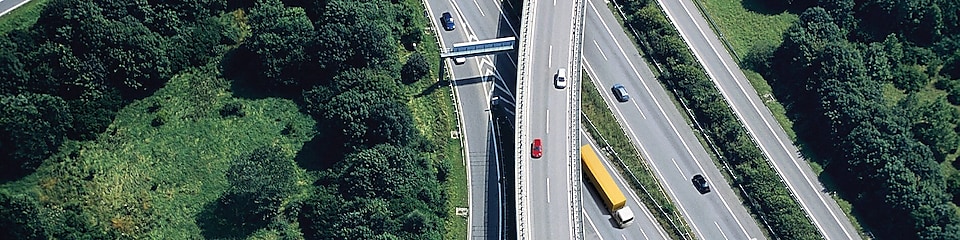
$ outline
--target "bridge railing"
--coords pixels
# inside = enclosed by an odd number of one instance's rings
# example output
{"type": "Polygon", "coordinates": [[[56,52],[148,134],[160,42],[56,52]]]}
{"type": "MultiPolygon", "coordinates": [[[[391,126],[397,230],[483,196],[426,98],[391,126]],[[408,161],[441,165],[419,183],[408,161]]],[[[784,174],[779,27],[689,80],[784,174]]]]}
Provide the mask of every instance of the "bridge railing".
{"type": "Polygon", "coordinates": [[[528,117],[524,113],[527,106],[526,91],[529,87],[529,83],[530,75],[527,70],[529,68],[527,59],[530,52],[529,46],[532,45],[529,38],[532,21],[532,1],[527,0],[522,3],[520,27],[517,46],[518,55],[517,70],[517,76],[515,128],[515,158],[516,174],[515,179],[516,227],[517,235],[516,239],[521,240],[529,239],[529,215],[528,210],[529,202],[526,189],[529,184],[527,177],[529,169],[526,162],[521,160],[527,155],[526,141],[529,137],[525,131],[528,117]]]}
{"type": "MultiPolygon", "coordinates": [[[[580,186],[581,169],[580,152],[580,122],[581,92],[580,85],[582,62],[582,53],[584,10],[585,9],[584,0],[573,0],[574,7],[573,20],[571,45],[571,76],[574,81],[569,81],[571,84],[569,98],[569,108],[567,114],[570,120],[570,128],[568,133],[570,146],[568,147],[570,159],[568,161],[571,171],[568,175],[570,186],[580,186]]],[[[584,238],[582,198],[581,192],[582,188],[578,187],[573,187],[571,194],[571,211],[572,233],[573,239],[579,240],[584,238]]]]}

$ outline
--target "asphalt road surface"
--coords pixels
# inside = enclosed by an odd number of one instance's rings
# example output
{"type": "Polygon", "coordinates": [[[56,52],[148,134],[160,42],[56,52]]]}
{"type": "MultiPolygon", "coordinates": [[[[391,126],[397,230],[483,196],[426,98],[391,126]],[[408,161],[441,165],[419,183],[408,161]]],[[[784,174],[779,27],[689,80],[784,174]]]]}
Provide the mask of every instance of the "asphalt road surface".
{"type": "Polygon", "coordinates": [[[536,159],[526,156],[520,156],[528,166],[526,186],[528,192],[526,209],[528,210],[529,234],[530,239],[571,239],[574,234],[572,213],[580,209],[571,209],[572,191],[574,187],[570,177],[570,149],[571,133],[569,89],[556,89],[553,80],[559,68],[569,68],[570,64],[573,16],[573,5],[568,1],[534,1],[531,11],[522,14],[530,14],[533,22],[529,27],[530,51],[527,59],[529,67],[525,70],[529,77],[525,83],[527,107],[519,110],[527,120],[525,125],[518,126],[526,129],[526,141],[519,147],[529,147],[534,138],[541,138],[543,143],[543,158],[536,159]]]}
{"type": "Polygon", "coordinates": [[[691,127],[685,121],[680,110],[671,100],[669,93],[662,87],[616,20],[604,1],[592,0],[586,7],[584,50],[585,67],[607,102],[614,110],[614,114],[633,142],[658,176],[665,189],[698,238],[705,239],[765,239],[757,223],[749,214],[695,135],[691,127]],[[712,192],[700,194],[690,182],[694,174],[703,174],[711,184],[712,192]],[[630,101],[621,103],[615,100],[610,89],[615,84],[623,84],[631,96],[630,101]]]}
{"type": "Polygon", "coordinates": [[[691,0],[657,0],[693,51],[736,114],[784,180],[787,186],[800,203],[815,225],[826,239],[859,239],[860,237],[834,199],[827,193],[806,161],[798,155],[799,151],[765,105],[729,53],[724,49],[715,33],[711,29],[704,18],[691,0]]]}
{"type": "MultiPolygon", "coordinates": [[[[621,229],[617,228],[616,223],[604,204],[598,193],[590,182],[585,178],[581,178],[581,181],[576,181],[581,184],[582,190],[585,234],[584,239],[611,239],[615,240],[630,239],[645,239],[649,240],[664,239],[670,239],[667,235],[657,224],[650,211],[640,205],[639,195],[627,187],[626,180],[615,171],[612,164],[604,155],[598,152],[604,166],[613,176],[614,180],[627,197],[627,206],[633,210],[636,216],[633,224],[621,229]]],[[[593,142],[587,133],[581,130],[581,144],[588,144],[593,145],[595,150],[597,145],[593,142]]]]}
{"type": "Polygon", "coordinates": [[[4,15],[8,13],[14,9],[28,2],[30,0],[0,0],[0,16],[4,15]]]}
{"type": "MultiPolygon", "coordinates": [[[[506,233],[501,229],[503,213],[500,180],[504,177],[501,173],[499,156],[497,151],[491,110],[498,111],[491,106],[490,98],[494,95],[501,97],[502,114],[512,114],[513,98],[512,90],[515,85],[515,53],[507,53],[494,55],[471,57],[462,65],[456,65],[450,60],[444,60],[445,67],[453,81],[461,128],[468,175],[470,209],[468,215],[469,239],[502,239],[506,233]]],[[[500,13],[505,9],[509,11],[512,7],[508,5],[502,6],[494,3],[481,5],[445,0],[431,0],[426,3],[431,24],[439,35],[442,47],[448,48],[456,43],[489,39],[514,35],[511,24],[516,24],[516,19],[510,19],[500,13]],[[449,12],[453,15],[456,27],[453,31],[446,31],[439,27],[439,16],[444,12],[449,12]]]]}

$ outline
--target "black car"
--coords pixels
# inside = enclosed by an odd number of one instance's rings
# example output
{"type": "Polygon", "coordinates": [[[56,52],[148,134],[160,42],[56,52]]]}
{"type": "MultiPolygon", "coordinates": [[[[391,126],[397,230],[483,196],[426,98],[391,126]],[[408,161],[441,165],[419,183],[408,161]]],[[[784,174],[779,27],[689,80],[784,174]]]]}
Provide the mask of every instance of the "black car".
{"type": "Polygon", "coordinates": [[[445,30],[450,31],[454,30],[455,28],[455,24],[452,18],[452,15],[448,12],[444,12],[443,14],[442,12],[441,23],[442,23],[445,30]]]}
{"type": "Polygon", "coordinates": [[[615,84],[611,89],[613,93],[616,97],[619,102],[626,102],[629,100],[629,96],[625,89],[625,87],[620,84],[615,84]]]}
{"type": "Polygon", "coordinates": [[[709,186],[706,180],[702,175],[698,174],[694,176],[693,175],[692,182],[693,184],[700,193],[703,194],[707,193],[711,191],[709,186]]]}

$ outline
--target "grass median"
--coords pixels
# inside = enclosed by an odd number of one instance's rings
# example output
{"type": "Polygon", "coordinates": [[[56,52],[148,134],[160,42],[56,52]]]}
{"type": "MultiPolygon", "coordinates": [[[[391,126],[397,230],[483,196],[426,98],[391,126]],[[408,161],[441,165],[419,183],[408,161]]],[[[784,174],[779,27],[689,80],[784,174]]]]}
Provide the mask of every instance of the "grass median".
{"type": "Polygon", "coordinates": [[[664,193],[660,184],[634,145],[620,126],[604,100],[587,73],[583,72],[581,99],[583,118],[581,124],[597,142],[597,149],[602,149],[601,153],[612,161],[619,158],[623,165],[615,164],[619,173],[627,179],[634,191],[638,193],[641,203],[652,212],[659,225],[667,232],[671,239],[690,239],[694,236],[689,227],[677,211],[675,206],[664,193]]]}

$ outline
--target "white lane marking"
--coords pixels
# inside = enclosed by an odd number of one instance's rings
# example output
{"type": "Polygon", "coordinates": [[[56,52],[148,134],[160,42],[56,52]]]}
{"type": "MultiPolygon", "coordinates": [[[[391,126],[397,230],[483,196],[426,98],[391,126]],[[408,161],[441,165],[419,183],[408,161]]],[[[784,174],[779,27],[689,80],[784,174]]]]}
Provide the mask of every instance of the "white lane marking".
{"type": "Polygon", "coordinates": [[[473,1],[477,7],[478,11],[480,12],[481,16],[485,16],[485,15],[482,9],[479,4],[476,0],[473,0],[473,1]]]}
{"type": "MultiPolygon", "coordinates": [[[[694,160],[701,172],[705,172],[703,167],[693,154],[691,149],[677,129],[674,123],[667,116],[660,103],[654,96],[645,82],[641,78],[641,82],[649,96],[651,97],[662,115],[668,122],[675,135],[679,138],[686,151],[694,160]]],[[[617,42],[612,33],[607,26],[607,24],[600,18],[601,22],[604,26],[609,34],[614,40],[618,48],[625,57],[626,61],[633,71],[638,78],[641,77],[636,68],[624,52],[619,42],[617,42]]],[[[749,236],[739,218],[734,215],[733,217],[736,222],[745,235],[749,236]]],[[[591,8],[595,11],[598,16],[600,15],[592,1],[590,3],[591,8]]],[[[728,205],[724,204],[727,208],[728,212],[732,212],[728,205]]],[[[691,226],[695,226],[693,223],[691,226]]],[[[693,216],[687,215],[689,217],[693,216]]],[[[723,201],[722,196],[721,199],[723,201]]]]}
{"type": "MultiPolygon", "coordinates": [[[[628,194],[633,200],[633,201],[639,205],[642,202],[636,192],[631,188],[625,188],[629,194],[628,194]]],[[[657,221],[652,217],[652,213],[644,206],[640,206],[640,208],[650,223],[654,223],[655,226],[657,221]]],[[[612,174],[617,180],[620,184],[624,186],[627,181],[619,174],[615,171],[612,172],[612,174]]],[[[661,239],[669,239],[660,227],[656,227],[657,232],[661,237],[661,239]]],[[[611,165],[605,157],[600,157],[605,161],[601,161],[606,169],[612,169],[611,165]]],[[[594,146],[599,146],[594,140],[589,137],[586,138],[587,143],[594,146]]],[[[581,135],[589,136],[589,134],[581,127],[579,131],[581,135]]],[[[642,233],[643,231],[642,227],[638,229],[640,229],[642,233]]],[[[645,233],[643,233],[645,237],[644,239],[647,239],[645,233]]]]}
{"type": "MultiPolygon", "coordinates": [[[[626,235],[621,234],[621,238],[624,240],[626,240],[628,239],[624,236],[626,235]]],[[[641,232],[644,236],[644,239],[650,239],[648,238],[647,238],[645,234],[644,235],[642,230],[641,228],[641,232]]]]}
{"type": "MultiPolygon", "coordinates": [[[[497,0],[494,0],[495,4],[492,4],[498,8],[498,12],[508,25],[508,26],[511,30],[513,32],[514,36],[518,36],[519,35],[517,31],[512,25],[509,20],[510,18],[506,16],[504,12],[502,7],[500,5],[501,2],[497,0]]],[[[508,3],[507,4],[511,6],[511,9],[515,9],[512,4],[511,1],[503,1],[508,3]]]]}
{"type": "Polygon", "coordinates": [[[545,122],[546,129],[546,133],[549,134],[549,131],[550,127],[549,122],[550,118],[549,109],[547,109],[546,112],[545,117],[546,115],[546,124],[545,122]]]}
{"type": "Polygon", "coordinates": [[[552,45],[549,46],[548,55],[548,67],[552,67],[552,45]]]}
{"type": "MultiPolygon", "coordinates": [[[[840,227],[847,239],[853,238],[844,225],[827,203],[819,192],[818,188],[814,185],[800,167],[796,160],[776,133],[769,122],[764,118],[756,104],[743,87],[736,79],[735,75],[728,64],[720,57],[720,61],[727,73],[732,77],[740,90],[747,98],[751,106],[764,123],[768,130],[776,136],[775,138],[784,152],[786,152],[797,169],[799,169],[805,181],[811,189],[818,194],[815,194],[822,204],[826,207],[828,212],[834,220],[840,227]]],[[[708,45],[715,55],[719,58],[720,54],[709,40],[707,39],[706,34],[698,22],[693,19],[693,16],[685,4],[681,0],[679,2],[687,15],[688,15],[703,38],[703,39],[707,41],[708,45]]],[[[766,149],[753,132],[749,125],[745,123],[743,116],[736,110],[736,106],[731,103],[731,107],[734,108],[735,112],[748,129],[751,135],[757,142],[763,150],[765,155],[769,158],[772,159],[766,149]]],[[[824,229],[808,207],[800,197],[795,198],[804,206],[803,208],[814,222],[820,232],[824,234],[824,229]]],[[[724,90],[720,86],[716,79],[710,71],[706,71],[724,95],[728,96],[724,90]]],[[[704,58],[697,54],[697,51],[693,51],[696,56],[706,70],[707,65],[702,63],[704,58]]],[[[798,192],[792,190],[794,188],[792,184],[784,178],[784,182],[786,182],[795,195],[799,196],[798,192]]],[[[770,161],[781,175],[782,171],[775,161],[770,161]]],[[[682,31],[678,31],[686,39],[690,39],[682,31]]],[[[669,11],[663,11],[669,14],[669,11]]],[[[825,233],[823,237],[827,237],[825,233]]],[[[725,99],[730,99],[729,96],[725,99]]]]}
{"type": "Polygon", "coordinates": [[[606,56],[603,52],[602,48],[601,48],[596,40],[592,41],[594,42],[597,48],[601,55],[604,59],[604,60],[608,60],[608,58],[606,56]]]}
{"type": "MultiPolygon", "coordinates": [[[[657,173],[657,176],[661,178],[661,182],[666,182],[663,174],[657,166],[657,165],[651,163],[656,162],[652,159],[652,155],[650,155],[639,141],[640,137],[636,136],[635,132],[632,128],[626,121],[622,121],[623,119],[627,119],[618,108],[614,107],[610,107],[615,110],[617,114],[620,118],[618,118],[622,120],[617,122],[623,125],[629,130],[629,134],[633,137],[633,141],[640,150],[649,162],[651,162],[650,166],[652,166],[657,173]]],[[[683,205],[677,202],[677,206],[679,206],[684,215],[692,219],[692,215],[688,213],[683,205]]],[[[689,224],[696,232],[698,236],[704,236],[697,226],[694,224],[689,224]]],[[[678,196],[672,189],[669,184],[662,184],[665,186],[672,196],[678,196]]],[[[614,101],[606,94],[600,94],[607,97],[604,98],[609,102],[614,101]]],[[[586,61],[585,64],[588,68],[588,72],[589,71],[593,72],[592,68],[586,61]]],[[[666,116],[658,102],[657,104],[660,108],[661,112],[664,116],[666,116]]],[[[600,87],[595,84],[595,85],[598,89],[600,87]]],[[[673,126],[672,121],[669,125],[673,126]]],[[[654,95],[650,94],[651,98],[654,95]]],[[[689,152],[689,148],[686,150],[689,152]]],[[[682,142],[685,146],[687,145],[682,142]]],[[[656,104],[655,97],[654,99],[656,104]]],[[[692,156],[692,152],[690,155],[692,156]]]]}
{"type": "Polygon", "coordinates": [[[645,115],[642,110],[639,106],[637,102],[638,101],[632,101],[632,103],[633,103],[640,113],[642,118],[645,119],[646,119],[645,115]]]}
{"type": "Polygon", "coordinates": [[[721,234],[725,240],[728,240],[728,238],[725,233],[724,233],[722,229],[716,221],[714,221],[714,222],[721,234]]]}
{"type": "Polygon", "coordinates": [[[671,158],[671,160],[677,169],[681,176],[686,177],[686,175],[679,166],[677,162],[676,162],[674,158],[671,158]]]}
{"type": "Polygon", "coordinates": [[[550,194],[549,188],[550,184],[549,177],[547,177],[546,180],[546,188],[547,202],[550,203],[550,196],[549,192],[550,194]]]}
{"type": "MultiPolygon", "coordinates": [[[[614,106],[618,103],[618,101],[614,101],[610,95],[608,94],[603,94],[604,90],[601,89],[599,85],[599,78],[595,83],[594,85],[601,94],[605,100],[608,100],[608,106],[610,106],[610,108],[615,109],[619,112],[619,108],[613,107],[614,106]],[[609,103],[614,103],[612,104],[609,103]]],[[[591,76],[598,76],[595,71],[592,67],[592,65],[585,61],[584,64],[586,67],[591,76]]],[[[643,119],[646,119],[645,115],[642,110],[636,102],[637,101],[633,101],[633,103],[636,108],[641,115],[643,119]]]]}
{"type": "Polygon", "coordinates": [[[584,210],[584,214],[583,215],[584,217],[593,229],[597,234],[597,237],[601,240],[603,240],[603,238],[600,234],[598,229],[590,217],[588,213],[587,215],[584,210]]]}

